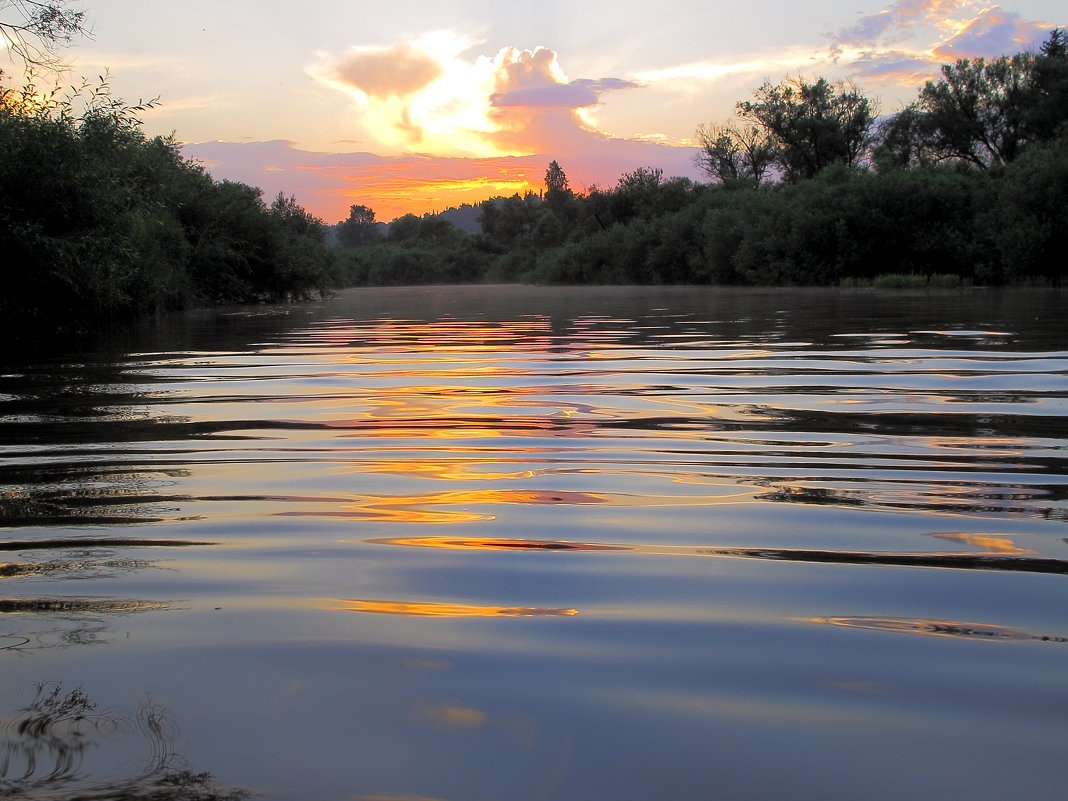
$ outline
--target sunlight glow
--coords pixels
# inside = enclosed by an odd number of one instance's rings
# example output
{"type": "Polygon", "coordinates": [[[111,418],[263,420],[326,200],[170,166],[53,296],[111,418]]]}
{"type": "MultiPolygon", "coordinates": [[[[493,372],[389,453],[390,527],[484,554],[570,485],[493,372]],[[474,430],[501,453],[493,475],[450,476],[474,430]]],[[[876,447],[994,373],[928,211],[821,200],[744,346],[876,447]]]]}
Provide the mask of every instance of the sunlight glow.
{"type": "Polygon", "coordinates": [[[363,126],[384,145],[402,151],[413,149],[443,155],[501,156],[513,154],[492,145],[484,136],[498,128],[490,118],[490,96],[494,91],[495,63],[483,57],[472,63],[461,59],[459,55],[477,43],[465,37],[448,31],[433,31],[413,41],[389,48],[370,46],[352,48],[341,58],[325,52],[308,70],[314,78],[348,95],[357,105],[363,126]],[[399,83],[398,76],[408,79],[399,83]]]}
{"type": "Polygon", "coordinates": [[[397,165],[381,165],[371,168],[352,170],[341,177],[334,194],[346,198],[348,202],[372,206],[383,220],[388,220],[405,213],[424,214],[467,203],[474,205],[491,196],[508,196],[540,191],[544,165],[540,161],[527,161],[519,159],[507,159],[493,163],[481,160],[429,162],[418,160],[397,165]]]}
{"type": "Polygon", "coordinates": [[[361,126],[382,145],[394,151],[483,158],[532,155],[544,151],[548,139],[578,132],[599,134],[592,113],[602,92],[635,87],[634,83],[619,79],[569,81],[552,50],[540,46],[531,50],[508,46],[500,49],[494,56],[480,56],[470,61],[461,55],[479,43],[452,31],[435,31],[390,47],[372,46],[353,47],[343,54],[324,53],[306,70],[314,79],[347,95],[355,104],[361,126]]]}

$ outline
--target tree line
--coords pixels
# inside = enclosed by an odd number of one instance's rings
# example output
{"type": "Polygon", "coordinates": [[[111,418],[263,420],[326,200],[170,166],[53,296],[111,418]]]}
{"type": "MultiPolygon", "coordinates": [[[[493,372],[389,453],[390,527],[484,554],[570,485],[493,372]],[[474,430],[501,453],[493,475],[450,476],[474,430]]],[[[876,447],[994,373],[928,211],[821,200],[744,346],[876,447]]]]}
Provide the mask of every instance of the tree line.
{"type": "Polygon", "coordinates": [[[58,50],[87,34],[86,11],[72,8],[69,0],[49,2],[0,2],[0,43],[27,69],[25,84],[14,87],[0,69],[0,330],[9,341],[98,330],[111,323],[186,305],[305,298],[340,283],[339,257],[326,243],[327,227],[284,194],[266,203],[259,188],[211,178],[200,165],[184,158],[174,138],[144,136],[139,115],[156,101],[129,104],[111,95],[105,75],[96,83],[44,91],[33,80],[42,72],[54,80],[63,72],[58,50]]]}
{"type": "Polygon", "coordinates": [[[709,182],[664,177],[659,169],[639,168],[622,176],[615,186],[574,193],[557,161],[548,166],[543,193],[492,199],[481,204],[481,234],[466,234],[436,215],[401,217],[382,236],[371,209],[358,205],[338,228],[339,240],[347,249],[346,279],[359,285],[467,281],[527,281],[553,283],[695,283],[820,285],[869,282],[886,275],[904,276],[920,283],[948,274],[956,282],[986,283],[1057,282],[1064,279],[1063,232],[1068,230],[1068,35],[1055,28],[1038,51],[993,59],[964,59],[943,67],[939,77],[924,84],[914,102],[895,114],[879,117],[875,103],[852,83],[799,78],[761,86],[750,100],[738,102],[734,120],[699,126],[697,160],[709,182]]]}
{"type": "MultiPolygon", "coordinates": [[[[370,207],[353,205],[348,218],[331,229],[284,194],[267,203],[257,187],[212,178],[201,166],[184,158],[174,138],[145,136],[139,115],[154,102],[128,104],[111,96],[106,82],[50,92],[0,81],[0,327],[7,337],[95,330],[111,322],[191,305],[307,298],[339,286],[476,282],[803,284],[863,283],[891,273],[926,281],[937,274],[988,284],[1061,281],[1064,277],[1063,232],[1068,230],[1068,35],[1056,28],[1036,53],[958,61],[920,89],[916,101],[896,114],[880,118],[872,100],[852,84],[800,78],[763,86],[736,107],[736,119],[698,127],[697,160],[709,181],[666,178],[658,168],[638,167],[610,186],[576,194],[559,162],[549,163],[543,192],[488,200],[478,206],[478,232],[463,231],[443,215],[404,215],[383,228],[370,207]]],[[[25,60],[47,64],[48,48],[77,34],[84,18],[61,3],[32,4],[20,25],[0,23],[0,33],[25,60]]]]}
{"type": "Polygon", "coordinates": [[[338,282],[337,257],[325,244],[325,226],[286,195],[265,203],[260,190],[240,183],[213,180],[200,166],[183,158],[174,139],[143,135],[138,115],[148,104],[129,105],[111,96],[104,78],[96,85],[42,94],[32,83],[18,89],[0,84],[0,247],[3,290],[0,294],[0,324],[7,333],[72,332],[158,311],[202,303],[243,302],[308,297],[338,282]]]}

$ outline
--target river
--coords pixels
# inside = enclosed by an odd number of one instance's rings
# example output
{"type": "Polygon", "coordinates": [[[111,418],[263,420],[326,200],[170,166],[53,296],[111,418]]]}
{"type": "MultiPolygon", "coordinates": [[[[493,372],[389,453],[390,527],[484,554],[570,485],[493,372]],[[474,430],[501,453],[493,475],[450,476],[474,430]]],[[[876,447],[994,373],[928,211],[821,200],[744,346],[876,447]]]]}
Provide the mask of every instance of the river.
{"type": "Polygon", "coordinates": [[[1068,293],[1031,290],[906,291],[692,288],[423,287],[349,290],[318,304],[195,311],[140,325],[91,351],[45,356],[6,352],[0,370],[0,791],[31,798],[238,798],[388,801],[642,801],[649,799],[880,801],[1063,799],[1068,772],[1068,293]]]}

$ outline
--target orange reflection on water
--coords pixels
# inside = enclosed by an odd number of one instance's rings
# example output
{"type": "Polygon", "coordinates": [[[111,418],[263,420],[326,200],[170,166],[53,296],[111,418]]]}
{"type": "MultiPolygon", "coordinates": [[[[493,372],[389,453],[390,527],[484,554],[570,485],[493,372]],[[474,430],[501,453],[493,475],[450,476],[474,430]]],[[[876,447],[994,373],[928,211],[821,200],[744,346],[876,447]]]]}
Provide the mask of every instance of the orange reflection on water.
{"type": "MultiPolygon", "coordinates": [[[[361,419],[341,419],[322,422],[323,427],[344,429],[353,433],[340,433],[337,437],[362,439],[371,438],[436,440],[465,440],[463,447],[437,443],[424,446],[431,449],[463,453],[489,450],[486,446],[480,448],[469,444],[470,440],[481,440],[523,436],[542,436],[547,432],[558,435],[565,431],[569,433],[587,431],[595,428],[594,424],[560,426],[559,422],[538,418],[516,419],[505,421],[489,416],[481,420],[469,414],[462,417],[432,416],[421,422],[407,415],[403,417],[380,416],[361,419]]],[[[543,453],[543,448],[503,448],[497,445],[496,450],[519,453],[543,453]]]]}
{"type": "MultiPolygon", "coordinates": [[[[354,433],[341,433],[340,437],[418,438],[436,440],[474,440],[521,436],[568,435],[572,436],[589,435],[597,430],[598,424],[592,421],[572,421],[558,407],[555,414],[518,416],[505,410],[495,414],[471,410],[476,404],[480,410],[490,406],[532,406],[546,408],[540,404],[492,401],[466,399],[461,403],[445,403],[423,398],[417,405],[409,398],[395,400],[375,399],[365,417],[324,420],[318,422],[325,428],[344,429],[354,433]]],[[[463,448],[445,446],[445,450],[454,450],[459,453],[469,453],[478,449],[466,444],[463,448]]],[[[538,452],[538,449],[522,449],[509,447],[508,452],[538,452]]]]}
{"type": "Polygon", "coordinates": [[[705,546],[622,544],[578,542],[571,541],[467,537],[407,537],[403,538],[373,538],[361,541],[371,544],[435,548],[456,550],[511,551],[549,551],[553,552],[570,551],[628,553],[663,556],[696,556],[705,557],[722,556],[730,549],[712,550],[705,546]]]}
{"type": "Polygon", "coordinates": [[[423,717],[440,726],[451,728],[476,728],[482,726],[487,721],[487,716],[483,711],[451,703],[443,703],[425,707],[420,710],[423,717]]]}
{"type": "Polygon", "coordinates": [[[420,523],[459,523],[494,519],[493,515],[465,510],[437,510],[427,507],[490,504],[596,504],[609,502],[604,496],[574,491],[544,490],[492,490],[488,489],[451,492],[425,495],[370,499],[359,503],[341,503],[339,507],[325,510],[301,510],[278,512],[277,516],[310,517],[336,517],[387,522],[420,523]]]}
{"type": "MultiPolygon", "coordinates": [[[[358,472],[370,472],[382,474],[404,476],[410,475],[447,480],[495,480],[528,479],[534,477],[537,471],[530,469],[508,472],[475,470],[474,467],[491,464],[513,464],[514,460],[487,459],[483,460],[457,460],[433,462],[419,461],[410,461],[406,456],[396,459],[361,463],[358,472]]],[[[538,449],[523,449],[527,452],[537,452],[538,449]]]]}
{"type": "Polygon", "coordinates": [[[572,616],[578,614],[578,610],[569,608],[511,607],[405,601],[365,599],[328,599],[319,602],[319,608],[337,611],[350,611],[400,615],[453,618],[531,617],[546,616],[572,616]]]}
{"type": "Polygon", "coordinates": [[[985,533],[931,533],[926,536],[942,539],[957,541],[994,553],[1028,555],[1037,553],[1037,551],[1017,546],[1010,537],[985,533]]]}
{"type": "Polygon", "coordinates": [[[535,504],[596,504],[609,502],[604,495],[577,491],[555,490],[471,490],[426,496],[427,502],[438,503],[492,503],[535,504]]]}
{"type": "Polygon", "coordinates": [[[455,320],[441,319],[430,322],[407,320],[385,320],[369,326],[346,327],[330,333],[339,342],[359,343],[361,352],[348,355],[349,360],[363,363],[363,353],[371,346],[381,351],[408,354],[433,354],[456,351],[471,353],[499,351],[505,349],[509,352],[543,352],[551,343],[548,337],[552,334],[551,320],[540,316],[529,316],[523,319],[504,321],[492,324],[471,320],[455,320]]]}
{"type": "Polygon", "coordinates": [[[321,517],[355,519],[368,521],[431,524],[450,524],[493,520],[495,516],[463,511],[438,511],[388,506],[347,506],[337,510],[288,511],[275,513],[279,516],[302,517],[321,517]]]}
{"type": "Polygon", "coordinates": [[[464,550],[470,549],[481,550],[567,550],[590,551],[631,551],[637,548],[619,545],[571,542],[548,540],[532,540],[466,537],[462,538],[448,537],[411,537],[409,538],[379,538],[364,540],[369,543],[378,544],[464,550]]]}

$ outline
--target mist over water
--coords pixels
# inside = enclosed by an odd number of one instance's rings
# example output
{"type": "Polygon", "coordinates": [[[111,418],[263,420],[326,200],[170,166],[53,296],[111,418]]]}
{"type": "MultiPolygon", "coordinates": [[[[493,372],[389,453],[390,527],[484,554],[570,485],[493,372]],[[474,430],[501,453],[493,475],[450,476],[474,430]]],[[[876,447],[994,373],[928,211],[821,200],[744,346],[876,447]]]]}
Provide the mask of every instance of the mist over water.
{"type": "Polygon", "coordinates": [[[1060,798],[1068,736],[1068,335],[1064,293],[980,290],[947,293],[697,288],[452,287],[356,290],[318,304],[195,312],[140,327],[93,352],[36,357],[7,354],[0,369],[0,725],[7,724],[0,788],[70,799],[109,780],[149,748],[147,777],[172,775],[135,731],[144,714],[91,732],[102,747],[80,751],[51,782],[56,708],[78,687],[101,708],[166,710],[167,748],[220,783],[189,797],[220,798],[227,787],[283,799],[826,799],[1060,798]],[[35,681],[64,687],[41,713],[35,681]]]}

